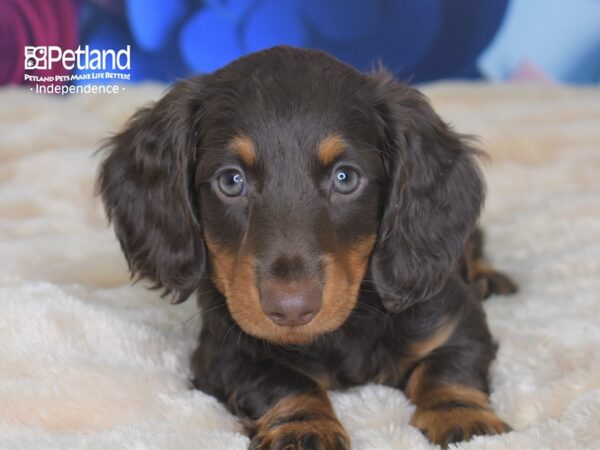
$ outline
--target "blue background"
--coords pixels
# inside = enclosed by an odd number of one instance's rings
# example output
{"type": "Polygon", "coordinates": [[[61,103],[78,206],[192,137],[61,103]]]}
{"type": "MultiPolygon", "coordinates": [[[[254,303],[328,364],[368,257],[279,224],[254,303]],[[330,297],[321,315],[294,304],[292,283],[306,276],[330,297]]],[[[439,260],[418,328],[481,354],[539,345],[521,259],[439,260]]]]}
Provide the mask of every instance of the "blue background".
{"type": "MultiPolygon", "coordinates": [[[[78,11],[72,27],[78,35],[78,44],[98,49],[118,49],[132,45],[131,81],[136,82],[149,79],[170,82],[192,74],[212,71],[247,53],[281,44],[323,49],[364,71],[381,62],[405,81],[415,83],[444,79],[523,80],[550,83],[579,83],[594,84],[600,82],[600,0],[170,0],[47,0],[47,5],[53,5],[58,17],[66,2],[78,11]]],[[[7,55],[22,52],[22,45],[16,50],[3,46],[0,50],[0,63],[9,61],[7,55]]],[[[18,4],[35,4],[35,0],[14,0],[18,4]]]]}

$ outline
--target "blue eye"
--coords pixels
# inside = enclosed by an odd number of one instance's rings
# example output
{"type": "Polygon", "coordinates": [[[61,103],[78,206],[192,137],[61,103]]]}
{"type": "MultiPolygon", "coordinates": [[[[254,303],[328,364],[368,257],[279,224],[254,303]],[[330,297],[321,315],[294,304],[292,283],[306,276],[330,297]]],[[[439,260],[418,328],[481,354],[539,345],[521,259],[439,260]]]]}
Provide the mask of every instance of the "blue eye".
{"type": "Polygon", "coordinates": [[[228,170],[220,175],[218,178],[218,186],[222,193],[229,197],[235,197],[243,195],[245,192],[245,181],[243,175],[240,171],[234,170],[228,170]]]}
{"type": "Polygon", "coordinates": [[[332,189],[336,192],[340,194],[346,195],[350,194],[355,191],[359,187],[360,183],[360,176],[356,170],[350,167],[342,167],[335,171],[332,181],[332,189]]]}

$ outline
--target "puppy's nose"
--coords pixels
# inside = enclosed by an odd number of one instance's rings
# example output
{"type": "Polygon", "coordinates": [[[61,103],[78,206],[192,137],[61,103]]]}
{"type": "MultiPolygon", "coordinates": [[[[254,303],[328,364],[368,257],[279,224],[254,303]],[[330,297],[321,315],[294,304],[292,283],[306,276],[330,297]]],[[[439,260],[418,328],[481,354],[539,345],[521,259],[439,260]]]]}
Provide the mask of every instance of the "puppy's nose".
{"type": "Polygon", "coordinates": [[[322,301],[320,287],[310,283],[270,281],[265,283],[261,288],[261,306],[264,313],[271,321],[280,326],[298,326],[307,324],[315,317],[321,308],[322,301]]]}

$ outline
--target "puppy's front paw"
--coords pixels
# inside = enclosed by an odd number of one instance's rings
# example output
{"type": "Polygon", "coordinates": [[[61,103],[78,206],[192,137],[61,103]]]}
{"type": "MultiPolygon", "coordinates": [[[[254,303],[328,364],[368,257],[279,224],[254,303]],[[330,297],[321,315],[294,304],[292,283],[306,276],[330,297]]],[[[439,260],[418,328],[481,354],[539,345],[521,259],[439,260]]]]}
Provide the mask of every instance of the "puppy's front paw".
{"type": "Polygon", "coordinates": [[[320,420],[308,420],[279,423],[275,421],[269,426],[259,430],[250,443],[249,450],[350,450],[350,439],[340,423],[334,419],[320,420]]]}
{"type": "Polygon", "coordinates": [[[474,409],[458,407],[451,407],[446,409],[433,409],[421,410],[417,409],[411,421],[412,425],[418,428],[434,443],[446,448],[449,444],[468,440],[475,435],[490,435],[503,433],[512,430],[509,426],[496,416],[494,412],[488,409],[474,409]]]}
{"type": "Polygon", "coordinates": [[[320,390],[314,392],[291,395],[283,398],[267,411],[251,428],[252,439],[249,448],[251,450],[350,450],[350,440],[345,430],[336,417],[325,391],[320,390]]]}

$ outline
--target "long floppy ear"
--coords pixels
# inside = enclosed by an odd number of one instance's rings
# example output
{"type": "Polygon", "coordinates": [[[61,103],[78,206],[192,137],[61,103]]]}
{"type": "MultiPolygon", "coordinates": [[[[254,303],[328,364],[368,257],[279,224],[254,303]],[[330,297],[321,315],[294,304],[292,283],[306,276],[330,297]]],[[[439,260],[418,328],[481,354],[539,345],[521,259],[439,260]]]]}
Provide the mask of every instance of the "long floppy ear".
{"type": "Polygon", "coordinates": [[[371,273],[375,287],[389,310],[399,312],[418,302],[431,298],[441,290],[450,275],[468,237],[475,227],[484,197],[483,177],[474,158],[482,152],[471,146],[468,138],[452,131],[433,110],[426,98],[414,89],[402,84],[384,70],[370,76],[377,93],[375,108],[380,128],[381,144],[388,176],[386,202],[381,221],[378,240],[371,261],[371,273]]]}
{"type": "Polygon", "coordinates": [[[198,210],[194,197],[193,178],[197,158],[200,117],[202,112],[201,87],[202,79],[198,78],[179,82],[157,103],[138,111],[130,120],[123,130],[107,141],[104,149],[107,155],[101,166],[97,181],[97,190],[101,196],[109,218],[114,224],[115,230],[133,277],[137,279],[145,278],[153,281],[153,289],[163,289],[163,295],[171,294],[174,303],[186,300],[197,287],[205,269],[205,247],[202,240],[198,210]]]}

